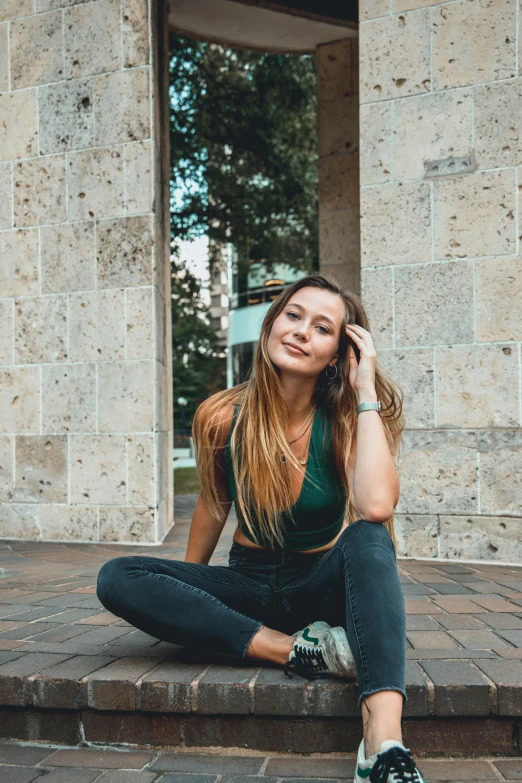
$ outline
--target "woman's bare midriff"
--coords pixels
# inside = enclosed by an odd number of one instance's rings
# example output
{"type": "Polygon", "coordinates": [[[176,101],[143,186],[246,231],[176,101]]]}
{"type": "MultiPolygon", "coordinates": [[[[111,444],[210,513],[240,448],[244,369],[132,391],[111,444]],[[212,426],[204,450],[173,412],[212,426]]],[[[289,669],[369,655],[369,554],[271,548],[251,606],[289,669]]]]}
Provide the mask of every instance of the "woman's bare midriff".
{"type": "MultiPolygon", "coordinates": [[[[243,533],[237,525],[233,535],[233,541],[241,545],[255,549],[269,551],[267,548],[255,544],[248,539],[243,533]]],[[[332,541],[325,545],[316,549],[304,550],[288,550],[306,554],[311,554],[326,551],[332,547],[349,523],[345,520],[339,532],[332,541]]]]}

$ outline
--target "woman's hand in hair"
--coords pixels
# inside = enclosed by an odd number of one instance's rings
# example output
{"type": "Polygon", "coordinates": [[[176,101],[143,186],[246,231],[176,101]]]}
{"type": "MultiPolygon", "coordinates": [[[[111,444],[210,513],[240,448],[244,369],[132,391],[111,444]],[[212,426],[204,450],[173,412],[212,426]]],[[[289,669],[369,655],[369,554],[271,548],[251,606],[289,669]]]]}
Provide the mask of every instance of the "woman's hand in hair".
{"type": "Polygon", "coordinates": [[[375,392],[375,386],[376,358],[376,353],[371,335],[368,331],[361,326],[356,324],[345,325],[346,331],[349,337],[353,339],[360,351],[360,361],[357,362],[354,349],[352,345],[348,345],[349,375],[349,382],[351,387],[357,394],[362,391],[365,392],[375,392]]]}

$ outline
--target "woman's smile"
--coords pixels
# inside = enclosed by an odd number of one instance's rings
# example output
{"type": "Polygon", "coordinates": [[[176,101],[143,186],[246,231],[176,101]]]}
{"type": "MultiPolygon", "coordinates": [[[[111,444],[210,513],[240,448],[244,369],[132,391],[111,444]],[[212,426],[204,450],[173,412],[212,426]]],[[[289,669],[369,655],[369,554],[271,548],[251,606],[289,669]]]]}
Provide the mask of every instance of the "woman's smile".
{"type": "Polygon", "coordinates": [[[297,355],[306,355],[304,351],[304,350],[299,349],[294,347],[289,343],[283,343],[283,344],[289,351],[290,352],[297,355]]]}

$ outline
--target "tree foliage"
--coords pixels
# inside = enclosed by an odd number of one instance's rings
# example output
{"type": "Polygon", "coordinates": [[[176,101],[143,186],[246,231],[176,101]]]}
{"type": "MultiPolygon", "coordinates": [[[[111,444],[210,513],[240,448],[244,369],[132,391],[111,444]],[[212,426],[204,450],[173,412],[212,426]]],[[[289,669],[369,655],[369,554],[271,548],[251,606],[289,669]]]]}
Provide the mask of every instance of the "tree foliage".
{"type": "Polygon", "coordinates": [[[318,264],[317,212],[318,206],[317,183],[316,79],[314,58],[237,50],[172,34],[170,66],[171,116],[171,176],[177,198],[173,198],[171,217],[173,238],[188,238],[206,233],[217,242],[231,242],[237,250],[240,262],[247,261],[253,248],[270,262],[285,262],[296,268],[312,271],[318,264]]]}

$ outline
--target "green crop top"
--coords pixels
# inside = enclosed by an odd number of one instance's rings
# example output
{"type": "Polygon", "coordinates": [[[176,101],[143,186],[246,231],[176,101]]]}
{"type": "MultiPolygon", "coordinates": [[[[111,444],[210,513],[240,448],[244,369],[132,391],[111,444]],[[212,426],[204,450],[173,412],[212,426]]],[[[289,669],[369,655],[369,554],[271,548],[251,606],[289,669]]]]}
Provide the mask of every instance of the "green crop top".
{"type": "MultiPolygon", "coordinates": [[[[287,511],[283,511],[284,549],[299,550],[315,549],[329,543],[341,529],[346,512],[346,492],[335,465],[331,444],[331,421],[325,408],[318,406],[313,420],[307,465],[299,498],[291,509],[294,518],[293,522],[287,511]]],[[[224,450],[224,464],[227,475],[229,493],[234,503],[240,529],[248,539],[257,544],[269,548],[275,548],[268,543],[252,538],[237,503],[237,489],[232,466],[230,442],[240,404],[234,405],[234,413],[224,450]]]]}

